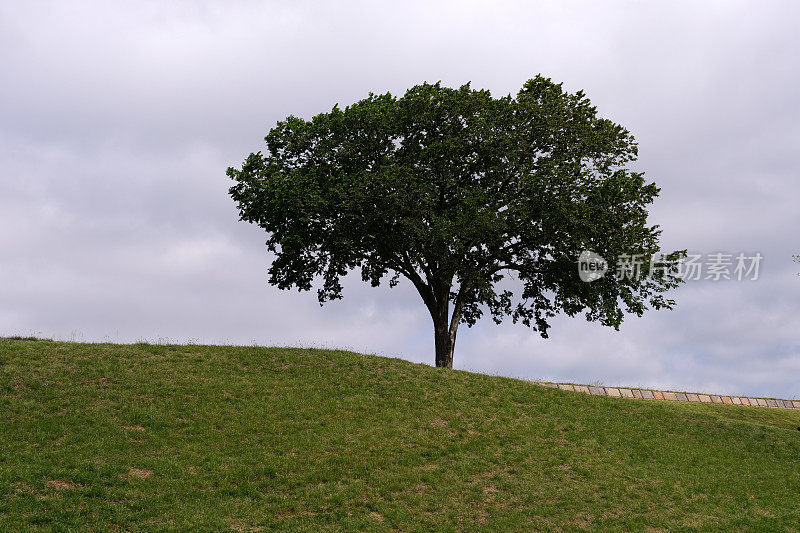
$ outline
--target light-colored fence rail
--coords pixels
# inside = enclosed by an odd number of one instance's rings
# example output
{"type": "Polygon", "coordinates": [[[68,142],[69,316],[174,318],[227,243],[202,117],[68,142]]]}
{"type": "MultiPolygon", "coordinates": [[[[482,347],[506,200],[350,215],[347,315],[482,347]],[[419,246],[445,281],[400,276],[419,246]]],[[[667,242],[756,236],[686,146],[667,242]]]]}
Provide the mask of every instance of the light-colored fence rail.
{"type": "Polygon", "coordinates": [[[542,386],[601,396],[651,400],[680,401],[762,407],[793,409],[800,409],[800,401],[783,399],[716,395],[700,393],[693,393],[634,388],[610,387],[548,382],[534,382],[542,386]]]}

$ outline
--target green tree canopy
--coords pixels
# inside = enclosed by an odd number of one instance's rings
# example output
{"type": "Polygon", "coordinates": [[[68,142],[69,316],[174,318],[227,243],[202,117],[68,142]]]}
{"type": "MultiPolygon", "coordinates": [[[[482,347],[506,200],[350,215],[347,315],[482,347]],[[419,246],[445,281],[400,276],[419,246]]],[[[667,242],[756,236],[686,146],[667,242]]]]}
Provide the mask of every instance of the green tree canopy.
{"type": "Polygon", "coordinates": [[[257,224],[268,233],[267,246],[276,256],[269,270],[269,282],[283,289],[309,290],[317,277],[319,302],[342,297],[341,277],[358,268],[364,281],[377,286],[386,278],[392,287],[404,276],[419,292],[433,319],[437,366],[451,367],[458,324],[473,325],[486,312],[498,323],[505,317],[524,323],[546,337],[550,319],[560,312],[572,316],[584,312],[587,319],[618,328],[626,312],[641,315],[646,308],[672,307],[675,303],[662,294],[679,283],[674,274],[679,253],[671,253],[653,276],[604,276],[588,284],[577,275],[577,259],[582,250],[591,250],[608,259],[612,272],[620,254],[640,254],[648,267],[650,256],[658,251],[660,230],[647,224],[647,209],[660,190],[628,166],[637,158],[637,145],[627,129],[599,116],[583,92],[571,94],[541,75],[526,82],[516,96],[493,98],[488,90],[474,90],[468,84],[456,89],[425,83],[409,89],[402,97],[374,94],[341,110],[338,106],[309,120],[291,116],[277,124],[266,137],[266,152],[249,155],[240,169],[229,168],[227,174],[236,182],[230,191],[243,220],[257,224]]]}

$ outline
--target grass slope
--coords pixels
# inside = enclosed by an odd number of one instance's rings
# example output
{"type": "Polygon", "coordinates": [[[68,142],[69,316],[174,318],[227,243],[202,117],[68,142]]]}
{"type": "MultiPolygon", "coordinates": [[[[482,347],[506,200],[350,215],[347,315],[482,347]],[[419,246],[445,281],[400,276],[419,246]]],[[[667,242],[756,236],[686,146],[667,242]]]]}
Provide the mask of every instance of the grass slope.
{"type": "Polygon", "coordinates": [[[401,361],[338,351],[236,347],[82,344],[41,341],[0,341],[0,414],[0,519],[4,530],[265,530],[274,528],[304,530],[583,530],[796,530],[800,524],[800,412],[789,410],[604,398],[544,388],[521,381],[428,367],[401,361]]]}

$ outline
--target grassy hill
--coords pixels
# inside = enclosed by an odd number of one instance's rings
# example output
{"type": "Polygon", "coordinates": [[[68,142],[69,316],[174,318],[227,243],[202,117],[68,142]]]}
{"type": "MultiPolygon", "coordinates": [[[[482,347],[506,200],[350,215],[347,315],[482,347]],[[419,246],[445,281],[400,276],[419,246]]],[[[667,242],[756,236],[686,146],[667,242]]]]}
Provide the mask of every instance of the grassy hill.
{"type": "Polygon", "coordinates": [[[800,411],[606,398],[539,387],[527,382],[429,367],[398,360],[338,351],[238,347],[83,344],[42,341],[0,341],[0,529],[85,530],[352,530],[462,531],[467,530],[797,530],[800,526],[800,411]]]}

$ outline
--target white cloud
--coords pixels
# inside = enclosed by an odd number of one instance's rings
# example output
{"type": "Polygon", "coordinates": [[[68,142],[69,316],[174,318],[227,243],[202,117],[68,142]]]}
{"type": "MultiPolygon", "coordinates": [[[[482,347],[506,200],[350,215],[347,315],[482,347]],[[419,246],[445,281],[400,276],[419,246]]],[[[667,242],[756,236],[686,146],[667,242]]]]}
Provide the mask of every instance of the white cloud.
{"type": "Polygon", "coordinates": [[[237,222],[223,170],[261,147],[261,138],[275,121],[293,113],[306,117],[375,92],[399,92],[423,80],[490,88],[497,95],[516,91],[523,81],[542,71],[572,90],[585,89],[603,114],[629,127],[640,141],[640,167],[664,189],[653,210],[653,221],[664,226],[664,248],[764,253],[764,277],[755,283],[695,284],[678,291],[679,309],[630,319],[619,333],[577,320],[558,319],[548,341],[518,325],[495,326],[488,320],[459,334],[455,365],[507,375],[780,395],[795,395],[800,353],[795,331],[800,283],[790,259],[800,218],[794,147],[800,121],[800,105],[794,95],[798,80],[795,3],[692,2],[652,3],[413,3],[258,4],[246,2],[147,2],[123,7],[102,2],[43,4],[31,2],[0,5],[0,60],[5,67],[0,102],[0,325],[10,333],[38,332],[64,338],[127,340],[156,339],[339,346],[431,362],[432,333],[427,312],[410,286],[374,289],[348,278],[344,300],[320,308],[313,293],[282,292],[267,285],[265,238],[257,229],[237,222]]]}

